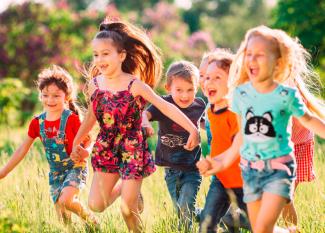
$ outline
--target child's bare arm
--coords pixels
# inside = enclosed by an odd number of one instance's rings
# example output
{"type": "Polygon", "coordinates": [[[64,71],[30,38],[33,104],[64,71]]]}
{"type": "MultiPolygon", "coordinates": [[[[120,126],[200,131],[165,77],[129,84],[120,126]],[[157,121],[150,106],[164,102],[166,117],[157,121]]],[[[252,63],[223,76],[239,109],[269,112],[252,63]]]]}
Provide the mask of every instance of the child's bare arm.
{"type": "Polygon", "coordinates": [[[7,163],[0,171],[0,179],[4,178],[4,177],[12,171],[26,155],[34,141],[34,139],[28,136],[27,137],[19,147],[14,153],[10,159],[7,163]]]}
{"type": "Polygon", "coordinates": [[[310,130],[316,134],[323,138],[325,138],[325,122],[317,117],[307,112],[302,117],[298,118],[299,122],[306,128],[310,130]]]}
{"type": "Polygon", "coordinates": [[[164,100],[156,94],[154,92],[148,85],[144,84],[140,81],[134,83],[132,87],[132,94],[135,96],[141,95],[145,99],[156,107],[164,114],[175,122],[181,126],[190,133],[187,143],[184,147],[185,149],[192,150],[199,144],[199,135],[198,130],[192,122],[174,105],[164,100]]]}

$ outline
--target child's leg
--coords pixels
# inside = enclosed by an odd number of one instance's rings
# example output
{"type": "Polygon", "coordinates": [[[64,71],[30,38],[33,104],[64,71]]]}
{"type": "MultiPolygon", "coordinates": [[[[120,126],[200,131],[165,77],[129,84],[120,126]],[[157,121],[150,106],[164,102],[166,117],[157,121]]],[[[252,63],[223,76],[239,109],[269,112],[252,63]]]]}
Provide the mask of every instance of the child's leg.
{"type": "Polygon", "coordinates": [[[178,202],[176,201],[178,201],[180,185],[180,173],[182,172],[169,168],[165,168],[165,181],[174,206],[177,210],[178,202]]]}
{"type": "Polygon", "coordinates": [[[179,210],[181,222],[187,230],[191,229],[192,225],[192,217],[194,216],[194,212],[195,208],[196,198],[202,179],[198,171],[191,171],[189,172],[182,172],[182,174],[180,178],[180,188],[177,202],[179,210]]]}
{"type": "Polygon", "coordinates": [[[95,172],[93,178],[90,191],[88,200],[88,204],[90,209],[97,212],[101,212],[105,210],[108,206],[112,204],[120,194],[121,186],[120,184],[115,185],[118,181],[120,176],[116,173],[95,172]]]}
{"type": "Polygon", "coordinates": [[[297,226],[297,219],[298,221],[297,215],[294,204],[293,199],[290,203],[285,206],[282,212],[282,215],[286,225],[288,226],[292,225],[297,226]]]}
{"type": "Polygon", "coordinates": [[[82,205],[77,197],[79,193],[79,189],[76,188],[76,187],[68,186],[64,188],[63,189],[57,203],[64,210],[62,215],[66,215],[66,210],[70,211],[76,214],[86,221],[88,221],[92,223],[97,224],[97,222],[93,215],[82,205]]]}
{"type": "Polygon", "coordinates": [[[280,215],[283,208],[287,202],[287,199],[279,195],[266,192],[264,192],[260,201],[256,201],[254,202],[248,203],[248,210],[251,223],[254,233],[273,233],[274,227],[278,218],[280,215]]]}
{"type": "Polygon", "coordinates": [[[209,190],[206,199],[204,208],[201,214],[200,221],[200,225],[199,232],[216,232],[217,225],[219,222],[221,218],[225,214],[229,207],[229,200],[226,191],[221,183],[217,178],[213,178],[211,182],[209,190]]]}
{"type": "MultiPolygon", "coordinates": [[[[294,199],[292,199],[292,201],[286,205],[285,206],[283,209],[282,214],[282,216],[284,220],[286,225],[288,226],[292,225],[297,226],[298,222],[297,213],[294,204],[294,199]]],[[[294,192],[296,191],[298,184],[299,183],[295,182],[294,192]]]]}
{"type": "Polygon", "coordinates": [[[140,216],[138,210],[138,200],[141,188],[142,180],[142,179],[137,180],[133,179],[129,179],[131,180],[123,180],[122,182],[121,199],[122,199],[121,206],[121,211],[124,219],[130,232],[141,232],[142,229],[140,216]]]}
{"type": "Polygon", "coordinates": [[[63,207],[61,206],[57,203],[55,203],[55,207],[56,211],[59,221],[63,221],[64,224],[70,224],[71,222],[71,212],[67,210],[63,207]]]}

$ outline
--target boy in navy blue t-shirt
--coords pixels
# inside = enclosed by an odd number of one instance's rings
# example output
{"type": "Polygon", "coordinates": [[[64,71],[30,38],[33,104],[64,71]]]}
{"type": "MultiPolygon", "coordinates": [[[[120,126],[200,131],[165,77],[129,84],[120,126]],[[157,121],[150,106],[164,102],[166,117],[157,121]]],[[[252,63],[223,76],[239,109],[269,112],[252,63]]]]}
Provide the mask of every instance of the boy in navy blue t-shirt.
{"type": "MultiPolygon", "coordinates": [[[[155,157],[155,161],[156,165],[165,167],[165,178],[168,189],[179,216],[180,220],[179,224],[179,228],[183,225],[185,229],[190,230],[192,225],[192,218],[195,207],[195,202],[201,181],[201,177],[196,167],[196,162],[200,159],[201,153],[201,149],[200,145],[191,151],[183,149],[189,135],[187,131],[164,115],[155,107],[151,105],[146,112],[148,120],[153,121],[158,121],[159,124],[158,139],[155,157]]],[[[166,74],[167,78],[166,88],[170,95],[163,96],[164,100],[175,105],[199,128],[199,124],[206,107],[205,102],[200,98],[195,97],[198,87],[199,71],[192,63],[185,61],[181,61],[171,64],[166,74]]]]}

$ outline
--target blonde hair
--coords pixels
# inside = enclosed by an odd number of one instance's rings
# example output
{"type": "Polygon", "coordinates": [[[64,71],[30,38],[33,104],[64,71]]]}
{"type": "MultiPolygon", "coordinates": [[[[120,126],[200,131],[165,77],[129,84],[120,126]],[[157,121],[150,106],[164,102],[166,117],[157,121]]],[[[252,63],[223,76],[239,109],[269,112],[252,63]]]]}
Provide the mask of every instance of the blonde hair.
{"type": "Polygon", "coordinates": [[[36,83],[38,88],[40,92],[45,88],[53,84],[57,86],[58,88],[64,92],[68,101],[69,106],[68,106],[71,111],[78,115],[81,115],[81,111],[79,107],[75,102],[76,96],[74,89],[73,80],[72,76],[64,69],[62,67],[55,65],[53,65],[48,68],[44,69],[39,73],[37,82],[36,83]]]}
{"type": "Polygon", "coordinates": [[[313,95],[309,90],[319,90],[315,84],[315,80],[319,80],[319,78],[310,65],[310,55],[302,45],[297,38],[292,38],[284,31],[277,29],[272,29],[266,26],[263,25],[247,30],[245,37],[238,50],[231,68],[229,77],[231,77],[230,88],[232,90],[237,86],[247,82],[249,79],[244,67],[245,53],[249,39],[259,36],[264,38],[270,42],[270,44],[274,46],[274,52],[279,60],[278,67],[274,74],[274,80],[281,83],[288,82],[294,83],[305,101],[308,109],[322,118],[325,118],[324,103],[313,95]]]}
{"type": "MultiPolygon", "coordinates": [[[[143,30],[129,23],[121,21],[112,21],[105,19],[103,23],[100,24],[99,31],[95,36],[94,39],[111,39],[118,52],[126,52],[126,57],[122,64],[122,71],[139,77],[143,81],[151,87],[154,87],[160,80],[162,72],[162,66],[161,53],[158,47],[157,48],[143,30]]],[[[94,64],[92,64],[86,73],[86,76],[91,79],[101,74],[94,64]]]]}
{"type": "Polygon", "coordinates": [[[167,86],[171,87],[172,81],[176,78],[180,78],[186,81],[191,83],[196,87],[198,86],[199,76],[199,71],[197,67],[192,63],[188,61],[183,60],[172,63],[166,72],[167,86]]]}

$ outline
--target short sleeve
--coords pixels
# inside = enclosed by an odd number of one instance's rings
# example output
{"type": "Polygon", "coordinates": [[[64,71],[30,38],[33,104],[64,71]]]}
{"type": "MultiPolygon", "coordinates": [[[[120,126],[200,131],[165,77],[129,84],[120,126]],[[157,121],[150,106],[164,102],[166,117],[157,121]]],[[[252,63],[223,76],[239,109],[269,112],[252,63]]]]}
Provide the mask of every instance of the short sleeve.
{"type": "Polygon", "coordinates": [[[292,100],[290,105],[289,106],[290,111],[291,111],[293,116],[299,117],[303,116],[306,112],[306,107],[302,99],[297,90],[295,90],[293,95],[292,96],[292,100]]]}
{"type": "Polygon", "coordinates": [[[239,129],[237,118],[236,114],[235,113],[231,113],[229,116],[229,120],[230,134],[232,138],[232,140],[237,133],[238,133],[239,129]]]}
{"type": "Polygon", "coordinates": [[[74,135],[76,135],[78,131],[81,124],[80,120],[78,115],[74,114],[71,114],[68,119],[67,121],[66,130],[67,131],[73,132],[71,133],[74,135]]]}
{"type": "Polygon", "coordinates": [[[28,130],[28,136],[34,139],[40,136],[40,133],[39,122],[38,118],[34,117],[32,121],[30,122],[28,130]]]}
{"type": "Polygon", "coordinates": [[[233,93],[231,101],[231,111],[233,111],[233,112],[238,114],[241,115],[241,112],[239,106],[239,101],[240,99],[238,93],[238,88],[236,88],[233,93]]]}

